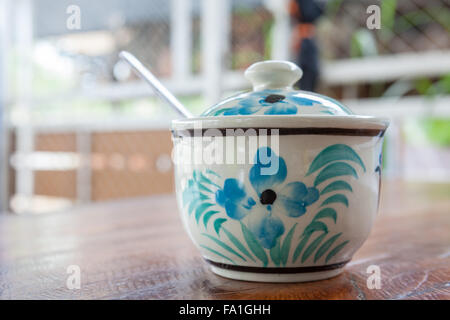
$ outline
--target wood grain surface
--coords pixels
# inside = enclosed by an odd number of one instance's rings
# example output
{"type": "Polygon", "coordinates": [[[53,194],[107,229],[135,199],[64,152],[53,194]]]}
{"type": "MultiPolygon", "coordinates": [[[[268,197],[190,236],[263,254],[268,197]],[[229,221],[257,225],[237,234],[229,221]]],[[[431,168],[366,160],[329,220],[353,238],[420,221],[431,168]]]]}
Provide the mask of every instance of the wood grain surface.
{"type": "Polygon", "coordinates": [[[278,284],[245,282],[225,279],[212,274],[182,228],[173,195],[152,197],[90,205],[70,212],[40,216],[0,215],[0,298],[5,299],[450,299],[450,184],[409,184],[398,182],[390,182],[383,185],[381,208],[374,228],[369,238],[340,276],[328,280],[297,284],[278,284]],[[367,267],[374,264],[381,268],[381,289],[367,289],[367,267]],[[67,268],[71,265],[78,265],[81,269],[81,288],[73,290],[67,288],[67,268]]]}

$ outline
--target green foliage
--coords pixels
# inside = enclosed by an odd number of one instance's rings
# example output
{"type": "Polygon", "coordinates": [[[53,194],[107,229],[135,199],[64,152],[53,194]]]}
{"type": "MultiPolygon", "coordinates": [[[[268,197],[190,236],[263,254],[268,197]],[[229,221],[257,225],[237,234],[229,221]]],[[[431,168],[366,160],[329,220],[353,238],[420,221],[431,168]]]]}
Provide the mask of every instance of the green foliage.
{"type": "Polygon", "coordinates": [[[314,221],[316,221],[320,219],[328,218],[332,219],[336,224],[337,218],[337,213],[335,209],[331,208],[323,208],[325,209],[321,209],[315,216],[313,220],[314,221]]]}
{"type": "Polygon", "coordinates": [[[352,176],[358,179],[358,175],[355,169],[350,165],[344,162],[336,162],[329,165],[322,170],[316,177],[314,181],[314,186],[316,187],[327,180],[337,177],[344,176],[352,176]]]}
{"type": "Polygon", "coordinates": [[[232,263],[233,264],[237,264],[234,261],[221,253],[215,250],[204,245],[200,244],[200,248],[201,247],[211,252],[216,255],[221,257],[226,260],[232,263]]]}
{"type": "MultiPolygon", "coordinates": [[[[407,139],[412,140],[415,142],[422,140],[423,143],[432,143],[441,146],[450,146],[450,119],[446,118],[436,118],[428,117],[409,124],[409,127],[414,127],[409,130],[410,132],[406,135],[407,139]],[[416,137],[421,135],[421,139],[416,137]]],[[[450,72],[441,77],[438,81],[434,82],[427,78],[418,79],[414,83],[415,90],[420,94],[430,98],[430,108],[433,104],[433,98],[439,95],[445,95],[450,93],[450,72]]],[[[406,128],[408,131],[408,126],[406,128]]]]}
{"type": "Polygon", "coordinates": [[[450,11],[448,7],[434,6],[430,7],[428,7],[423,9],[427,15],[431,16],[430,17],[436,21],[441,25],[450,33],[450,11]]]}
{"type": "Polygon", "coordinates": [[[433,83],[430,79],[426,78],[422,78],[415,81],[415,88],[418,93],[422,95],[425,95],[429,97],[433,97],[437,95],[444,94],[450,94],[450,73],[445,75],[437,81],[433,83]]]}
{"type": "Polygon", "coordinates": [[[336,194],[331,196],[322,202],[321,207],[327,205],[334,203],[339,203],[344,204],[347,208],[349,204],[346,196],[342,194],[336,194]]]}
{"type": "Polygon", "coordinates": [[[293,236],[295,230],[297,226],[296,222],[291,228],[282,242],[280,238],[277,241],[276,245],[270,251],[270,256],[273,262],[276,266],[282,265],[285,266],[288,260],[290,251],[291,243],[293,236]]]}
{"type": "Polygon", "coordinates": [[[448,147],[450,146],[450,119],[439,119],[429,118],[422,121],[424,131],[428,139],[434,143],[441,146],[448,147]]]}
{"type": "Polygon", "coordinates": [[[244,261],[246,261],[246,259],[232,248],[220,240],[216,238],[215,237],[205,233],[202,233],[202,235],[210,239],[218,245],[230,253],[234,254],[235,255],[244,261]]]}
{"type": "Polygon", "coordinates": [[[254,255],[262,262],[265,268],[268,264],[268,258],[266,253],[264,249],[260,244],[251,231],[241,222],[240,221],[241,227],[241,229],[245,240],[248,246],[254,255]]]}
{"type": "Polygon", "coordinates": [[[303,235],[311,234],[316,231],[321,231],[326,233],[328,232],[328,228],[326,224],[320,221],[313,220],[304,230],[303,235]]]}
{"type": "Polygon", "coordinates": [[[219,233],[221,229],[223,223],[227,221],[227,219],[225,218],[219,218],[214,221],[214,228],[215,232],[219,235],[219,233]]]}
{"type": "Polygon", "coordinates": [[[207,226],[209,221],[212,216],[220,212],[216,210],[211,210],[207,212],[203,215],[203,223],[206,230],[207,228],[207,226]]]}
{"type": "Polygon", "coordinates": [[[419,28],[422,26],[432,22],[436,22],[439,24],[449,32],[450,32],[450,11],[448,8],[440,6],[434,6],[428,7],[427,7],[412,11],[407,12],[407,13],[396,18],[395,24],[395,28],[396,32],[404,32],[410,29],[415,28],[419,28]]]}
{"type": "Polygon", "coordinates": [[[322,150],[315,158],[311,164],[307,173],[307,176],[313,173],[322,167],[334,161],[341,160],[348,160],[354,162],[358,164],[362,167],[364,171],[366,170],[364,164],[358,154],[350,147],[346,145],[342,144],[334,144],[322,150]]]}
{"type": "Polygon", "coordinates": [[[298,257],[302,251],[311,236],[312,233],[308,233],[301,236],[300,240],[295,250],[293,255],[292,262],[294,262],[295,263],[298,257]]]}
{"type": "Polygon", "coordinates": [[[285,266],[287,262],[291,245],[292,238],[296,228],[297,224],[298,223],[294,224],[284,239],[283,243],[281,247],[281,253],[280,251],[281,261],[282,265],[285,266]]]}
{"type": "Polygon", "coordinates": [[[331,237],[324,243],[322,245],[316,252],[315,256],[314,257],[314,262],[315,262],[320,259],[331,246],[337,239],[343,233],[339,233],[331,237]]]}
{"type": "MultiPolygon", "coordinates": [[[[338,217],[337,211],[331,206],[335,204],[342,204],[348,207],[349,203],[347,196],[342,193],[334,193],[322,202],[321,207],[328,206],[319,210],[311,221],[305,228],[300,238],[293,255],[292,261],[295,262],[301,255],[301,262],[304,263],[309,257],[313,256],[315,264],[329,251],[325,259],[325,264],[342,249],[349,241],[345,241],[333,248],[332,247],[336,240],[340,237],[342,233],[338,233],[333,235],[326,240],[329,230],[325,222],[331,220],[336,224],[338,217]],[[315,239],[310,242],[310,239],[316,234],[315,239]]],[[[320,195],[331,193],[336,191],[345,192],[353,192],[353,189],[347,181],[341,180],[334,180],[325,185],[325,182],[338,177],[352,176],[357,179],[358,175],[356,170],[352,165],[357,165],[366,172],[365,165],[355,150],[346,145],[340,144],[335,144],[324,149],[314,158],[307,173],[309,175],[315,172],[319,171],[315,179],[314,185],[317,186],[324,183],[325,187],[320,191],[320,195]]]]}
{"type": "Polygon", "coordinates": [[[273,263],[277,266],[279,266],[281,263],[281,254],[280,239],[277,239],[276,243],[274,247],[270,249],[270,256],[273,263]]]}
{"type": "Polygon", "coordinates": [[[210,207],[214,205],[214,204],[207,202],[203,202],[205,203],[202,203],[196,208],[195,213],[195,218],[198,225],[198,223],[202,214],[210,207]]]}
{"type": "Polygon", "coordinates": [[[359,57],[374,56],[378,55],[378,52],[376,40],[374,33],[369,30],[365,29],[359,29],[352,34],[351,43],[350,53],[351,57],[359,57]]]}
{"type": "Polygon", "coordinates": [[[264,60],[268,60],[271,59],[272,50],[273,42],[273,29],[274,21],[275,20],[271,19],[269,20],[264,22],[262,31],[264,38],[264,60]]]}
{"type": "Polygon", "coordinates": [[[382,0],[381,5],[381,19],[382,31],[384,27],[385,28],[392,30],[394,27],[395,20],[395,16],[397,5],[397,0],[382,0]]]}
{"type": "MultiPolygon", "coordinates": [[[[193,178],[188,180],[187,185],[184,190],[182,196],[183,206],[187,207],[187,211],[189,216],[194,213],[196,224],[197,222],[198,225],[203,215],[203,224],[206,230],[207,229],[209,220],[220,211],[214,210],[208,210],[216,204],[212,202],[209,202],[214,196],[215,191],[219,188],[219,185],[213,181],[213,177],[216,178],[220,175],[209,169],[203,173],[195,169],[193,173],[193,178]]],[[[218,218],[214,221],[213,225],[215,232],[219,235],[223,223],[227,222],[227,218],[218,218]]]]}
{"type": "Polygon", "coordinates": [[[340,251],[349,241],[347,240],[336,246],[327,256],[325,260],[325,264],[326,263],[340,251]]]}
{"type": "Polygon", "coordinates": [[[416,80],[415,84],[415,88],[418,92],[419,94],[423,95],[427,95],[431,94],[432,83],[430,79],[424,78],[416,80]]]}
{"type": "Polygon", "coordinates": [[[326,4],[325,10],[326,12],[326,16],[331,17],[337,14],[342,4],[343,0],[329,0],[331,1],[327,1],[326,4]]]}
{"type": "Polygon", "coordinates": [[[326,237],[327,233],[322,233],[324,234],[319,235],[305,250],[301,260],[303,264],[305,262],[323,240],[326,237]]]}
{"type": "Polygon", "coordinates": [[[256,262],[252,255],[251,255],[242,243],[230,232],[225,228],[223,226],[222,229],[227,236],[230,241],[242,252],[253,261],[256,262]]]}
{"type": "Polygon", "coordinates": [[[346,182],[342,180],[338,180],[331,183],[325,188],[320,192],[320,195],[339,190],[347,190],[352,192],[353,191],[351,185],[346,182]]]}
{"type": "Polygon", "coordinates": [[[308,242],[311,236],[314,232],[319,231],[323,232],[323,234],[327,234],[328,233],[328,229],[326,225],[322,222],[313,220],[305,229],[301,237],[299,238],[301,239],[296,248],[294,252],[293,258],[293,262],[295,262],[305,246],[308,242]]]}
{"type": "Polygon", "coordinates": [[[226,112],[227,111],[233,108],[222,108],[220,109],[214,113],[214,116],[219,116],[226,112]]]}
{"type": "MultiPolygon", "coordinates": [[[[335,180],[336,177],[342,177],[351,176],[357,179],[358,174],[355,168],[365,171],[365,166],[361,158],[351,147],[341,144],[336,144],[325,148],[317,155],[311,163],[307,175],[316,173],[314,186],[321,185],[320,195],[330,195],[321,203],[320,208],[311,221],[305,228],[299,238],[292,255],[292,262],[295,263],[300,256],[302,264],[312,257],[315,264],[324,258],[326,263],[347,245],[348,241],[344,241],[334,247],[337,240],[343,233],[330,234],[327,223],[336,223],[338,218],[338,212],[333,206],[337,204],[342,204],[348,207],[350,202],[344,192],[354,192],[351,184],[343,179],[335,180]]],[[[290,256],[293,237],[298,223],[293,225],[285,236],[277,239],[275,246],[269,250],[264,248],[255,236],[244,223],[240,222],[243,241],[223,226],[229,219],[218,216],[213,223],[217,237],[206,233],[201,234],[220,248],[222,253],[208,246],[201,246],[225,260],[235,263],[236,258],[246,262],[248,258],[254,262],[260,261],[265,268],[271,262],[276,266],[286,266],[290,256]],[[220,230],[228,241],[220,240],[220,230]]],[[[214,210],[214,203],[210,202],[212,195],[219,186],[213,179],[220,177],[210,169],[203,172],[195,170],[183,193],[183,204],[188,207],[188,215],[194,213],[197,225],[203,216],[203,225],[207,230],[208,222],[221,211],[214,210]]]]}

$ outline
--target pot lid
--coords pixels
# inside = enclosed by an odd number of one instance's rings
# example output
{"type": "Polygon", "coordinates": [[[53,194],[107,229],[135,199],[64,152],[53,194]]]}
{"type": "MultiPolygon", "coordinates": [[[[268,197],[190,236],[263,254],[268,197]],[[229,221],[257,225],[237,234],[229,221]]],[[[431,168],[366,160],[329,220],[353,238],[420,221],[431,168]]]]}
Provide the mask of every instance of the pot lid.
{"type": "Polygon", "coordinates": [[[353,115],[353,112],[341,103],[327,96],[305,91],[294,90],[293,86],[301,77],[303,73],[301,69],[293,62],[269,60],[255,63],[248,68],[245,72],[245,76],[253,84],[253,91],[241,93],[218,103],[202,113],[202,117],[208,117],[266,115],[287,115],[300,116],[304,115],[327,116],[346,116],[353,115]]]}

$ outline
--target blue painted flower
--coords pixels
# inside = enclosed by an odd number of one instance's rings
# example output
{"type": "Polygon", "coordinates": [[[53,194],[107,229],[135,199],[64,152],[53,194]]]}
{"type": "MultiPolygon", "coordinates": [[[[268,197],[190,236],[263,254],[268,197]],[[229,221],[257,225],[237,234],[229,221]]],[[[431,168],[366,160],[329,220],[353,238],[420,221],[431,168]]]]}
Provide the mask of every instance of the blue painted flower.
{"type": "Polygon", "coordinates": [[[250,94],[241,100],[233,107],[222,113],[226,116],[231,115],[247,115],[256,113],[263,109],[265,114],[270,115],[281,115],[296,114],[298,110],[297,106],[311,106],[315,103],[319,103],[320,102],[303,97],[299,97],[291,93],[286,93],[279,90],[266,90],[264,91],[257,91],[250,94]]]}
{"type": "Polygon", "coordinates": [[[240,181],[236,179],[230,178],[225,180],[223,189],[217,190],[216,195],[216,201],[220,206],[224,207],[228,216],[233,219],[238,220],[242,219],[249,214],[250,209],[254,206],[256,202],[251,197],[247,197],[244,187],[240,181]]]}
{"type": "Polygon", "coordinates": [[[251,197],[248,196],[242,183],[235,179],[227,179],[224,184],[224,188],[216,191],[216,200],[219,205],[225,208],[227,215],[234,219],[241,220],[246,218],[246,223],[255,236],[260,242],[262,246],[268,249],[273,248],[276,244],[278,238],[285,233],[285,228],[283,223],[279,216],[281,214],[294,218],[298,218],[306,213],[306,207],[317,201],[319,197],[319,193],[317,189],[313,187],[307,187],[303,182],[293,182],[283,185],[287,175],[287,169],[286,164],[283,158],[277,156],[269,147],[261,147],[257,152],[255,159],[255,163],[249,173],[249,180],[259,200],[258,203],[251,197]]]}

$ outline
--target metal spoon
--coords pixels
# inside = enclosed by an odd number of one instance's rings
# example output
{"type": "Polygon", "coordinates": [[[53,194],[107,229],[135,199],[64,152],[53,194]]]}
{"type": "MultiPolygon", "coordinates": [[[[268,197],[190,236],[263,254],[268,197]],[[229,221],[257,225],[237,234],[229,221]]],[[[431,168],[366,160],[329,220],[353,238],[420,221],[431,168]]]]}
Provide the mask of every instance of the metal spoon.
{"type": "Polygon", "coordinates": [[[161,82],[152,74],[150,70],[145,67],[135,56],[130,53],[126,51],[122,51],[119,53],[119,57],[128,63],[142,79],[148,83],[154,90],[157,95],[163,100],[167,103],[178,113],[185,118],[189,118],[193,116],[181,103],[167,88],[163,86],[161,82]]]}

